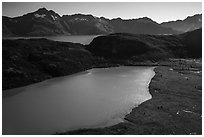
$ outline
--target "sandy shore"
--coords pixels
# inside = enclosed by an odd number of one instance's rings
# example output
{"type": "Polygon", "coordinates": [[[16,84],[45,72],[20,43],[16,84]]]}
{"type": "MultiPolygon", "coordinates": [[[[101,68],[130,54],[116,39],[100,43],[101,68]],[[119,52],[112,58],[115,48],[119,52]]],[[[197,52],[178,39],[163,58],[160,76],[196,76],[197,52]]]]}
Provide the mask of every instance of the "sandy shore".
{"type": "Polygon", "coordinates": [[[109,127],[93,129],[84,129],[66,132],[67,133],[59,133],[62,134],[112,134],[118,135],[125,134],[140,134],[144,135],[157,134],[174,134],[178,135],[183,134],[202,134],[202,71],[201,73],[202,66],[201,61],[191,60],[174,60],[167,62],[160,62],[158,67],[154,70],[156,74],[150,83],[149,90],[152,96],[152,99],[148,100],[132,110],[132,112],[125,117],[125,122],[109,127]]]}

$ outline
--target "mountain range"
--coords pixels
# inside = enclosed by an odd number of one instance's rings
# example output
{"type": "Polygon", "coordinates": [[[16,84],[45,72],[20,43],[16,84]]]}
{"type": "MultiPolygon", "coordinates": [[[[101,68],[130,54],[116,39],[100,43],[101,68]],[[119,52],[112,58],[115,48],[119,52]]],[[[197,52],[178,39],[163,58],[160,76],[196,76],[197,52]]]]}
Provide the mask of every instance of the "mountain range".
{"type": "Polygon", "coordinates": [[[187,17],[187,18],[183,20],[179,20],[175,21],[165,22],[161,23],[161,26],[174,29],[175,30],[182,32],[185,32],[192,31],[201,27],[202,25],[202,15],[200,14],[195,14],[197,15],[187,17]]]}
{"type": "Polygon", "coordinates": [[[147,17],[140,18],[136,19],[126,19],[126,20],[119,18],[112,19],[108,19],[104,17],[96,17],[92,15],[77,14],[71,15],[65,15],[61,16],[52,10],[48,10],[45,8],[41,8],[36,11],[22,16],[14,17],[13,18],[4,16],[2,18],[2,30],[3,36],[43,36],[66,35],[93,35],[115,33],[122,33],[145,34],[177,34],[185,32],[194,30],[202,27],[202,14],[197,14],[193,16],[190,16],[183,20],[181,20],[166,22],[160,24],[147,17]]]}

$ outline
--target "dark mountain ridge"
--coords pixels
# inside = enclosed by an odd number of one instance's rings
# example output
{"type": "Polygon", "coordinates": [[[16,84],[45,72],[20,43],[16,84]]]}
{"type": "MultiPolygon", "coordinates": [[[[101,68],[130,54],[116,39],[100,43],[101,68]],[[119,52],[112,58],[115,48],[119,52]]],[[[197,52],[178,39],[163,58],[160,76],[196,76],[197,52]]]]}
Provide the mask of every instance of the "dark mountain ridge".
{"type": "MultiPolygon", "coordinates": [[[[71,15],[63,15],[61,16],[52,10],[48,10],[45,8],[41,8],[36,11],[31,13],[26,14],[22,16],[12,18],[3,16],[2,18],[3,30],[3,36],[39,36],[62,35],[96,35],[100,34],[121,33],[146,34],[176,34],[184,32],[183,29],[178,29],[175,27],[170,25],[166,25],[167,23],[158,24],[158,23],[147,17],[140,18],[136,19],[120,19],[122,18],[109,19],[102,17],[96,17],[92,15],[77,14],[71,15]]],[[[199,28],[196,26],[202,26],[198,23],[200,25],[194,25],[197,27],[192,27],[188,30],[193,30],[199,28]]],[[[185,20],[193,20],[189,18],[185,20]]]]}
{"type": "Polygon", "coordinates": [[[201,28],[202,26],[202,14],[195,14],[197,15],[189,16],[185,19],[184,20],[180,20],[165,22],[161,23],[161,26],[171,28],[178,31],[185,32],[190,31],[201,28]]]}
{"type": "Polygon", "coordinates": [[[113,27],[105,20],[95,17],[91,15],[75,14],[73,15],[63,15],[62,18],[68,25],[69,23],[69,25],[71,29],[71,34],[78,35],[84,35],[103,34],[112,33],[115,31],[111,28],[113,27]]]}
{"type": "Polygon", "coordinates": [[[58,14],[51,10],[48,11],[47,9],[43,8],[41,8],[34,12],[26,14],[22,16],[12,18],[6,17],[3,16],[3,25],[7,27],[12,33],[18,36],[36,36],[53,35],[57,35],[62,34],[67,35],[71,34],[67,31],[69,31],[69,27],[61,18],[58,14]]]}
{"type": "Polygon", "coordinates": [[[202,29],[198,29],[193,31],[182,34],[176,35],[156,35],[134,34],[130,34],[118,33],[102,36],[97,37],[89,44],[88,49],[93,53],[98,56],[102,56],[106,58],[115,58],[119,59],[130,58],[137,60],[137,59],[141,61],[146,60],[150,60],[155,61],[167,58],[200,58],[202,55],[202,29]]]}

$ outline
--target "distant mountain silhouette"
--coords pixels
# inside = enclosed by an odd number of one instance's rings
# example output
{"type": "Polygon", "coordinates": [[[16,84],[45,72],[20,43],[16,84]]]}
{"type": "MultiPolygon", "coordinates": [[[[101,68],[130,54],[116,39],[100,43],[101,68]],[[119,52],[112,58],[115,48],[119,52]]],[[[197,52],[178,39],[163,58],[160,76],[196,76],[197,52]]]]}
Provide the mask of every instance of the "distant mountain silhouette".
{"type": "MultiPolygon", "coordinates": [[[[147,17],[140,18],[136,19],[132,19],[124,20],[120,18],[112,19],[107,19],[103,17],[95,17],[91,15],[78,14],[70,15],[63,15],[62,17],[58,14],[51,10],[47,10],[46,8],[41,8],[36,11],[31,13],[26,14],[22,16],[12,18],[4,16],[2,17],[3,27],[3,36],[39,36],[62,35],[96,35],[100,34],[119,33],[147,34],[177,34],[183,31],[169,27],[164,24],[159,24],[151,19],[147,17]]],[[[193,28],[189,29],[193,31],[193,28]]]]}
{"type": "Polygon", "coordinates": [[[176,34],[180,32],[173,30],[170,28],[166,28],[161,26],[157,23],[146,17],[146,18],[133,19],[123,20],[119,18],[110,20],[109,22],[113,27],[115,33],[125,33],[142,34],[176,34]]]}
{"type": "Polygon", "coordinates": [[[70,34],[69,31],[69,27],[59,15],[53,11],[52,10],[48,11],[47,9],[43,8],[42,8],[32,13],[29,13],[19,17],[10,18],[8,17],[4,17],[3,15],[3,25],[7,27],[9,31],[16,35],[21,36],[36,36],[51,35],[66,34],[70,34]]]}
{"type": "Polygon", "coordinates": [[[178,31],[183,32],[191,31],[202,27],[202,14],[195,14],[197,15],[187,17],[187,18],[183,20],[179,20],[175,21],[165,22],[161,23],[161,26],[171,28],[178,31]]]}
{"type": "Polygon", "coordinates": [[[113,28],[109,23],[109,22],[103,19],[95,17],[91,15],[75,14],[73,15],[63,15],[62,18],[70,27],[70,33],[75,35],[79,35],[102,34],[112,33],[114,32],[113,28]]]}

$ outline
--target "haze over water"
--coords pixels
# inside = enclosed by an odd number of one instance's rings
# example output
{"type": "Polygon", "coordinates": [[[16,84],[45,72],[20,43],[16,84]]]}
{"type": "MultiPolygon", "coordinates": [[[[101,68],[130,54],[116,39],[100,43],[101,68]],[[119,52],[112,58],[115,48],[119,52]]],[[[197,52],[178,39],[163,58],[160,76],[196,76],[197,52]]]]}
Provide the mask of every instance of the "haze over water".
{"type": "Polygon", "coordinates": [[[76,35],[71,35],[69,36],[50,36],[34,37],[3,37],[3,39],[35,39],[44,38],[55,41],[67,42],[78,43],[85,45],[87,45],[96,37],[100,35],[80,35],[74,36],[76,35]]]}

